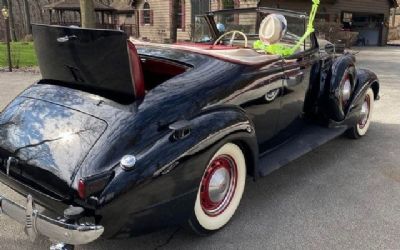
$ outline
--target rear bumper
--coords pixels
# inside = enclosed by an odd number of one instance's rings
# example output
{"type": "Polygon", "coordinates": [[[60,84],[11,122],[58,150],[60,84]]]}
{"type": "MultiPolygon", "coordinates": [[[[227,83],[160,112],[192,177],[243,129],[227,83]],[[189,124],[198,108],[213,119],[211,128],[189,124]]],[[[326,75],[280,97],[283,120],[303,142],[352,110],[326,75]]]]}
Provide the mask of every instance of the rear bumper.
{"type": "Polygon", "coordinates": [[[4,214],[21,224],[25,226],[25,231],[31,240],[35,240],[37,235],[42,235],[52,240],[73,245],[80,245],[92,242],[99,238],[104,233],[104,227],[99,225],[90,225],[84,224],[80,225],[76,224],[71,224],[50,218],[39,213],[34,206],[32,196],[28,195],[27,200],[26,207],[23,207],[15,203],[0,196],[0,214],[4,214]]]}
{"type": "Polygon", "coordinates": [[[36,203],[41,205],[47,209],[52,211],[58,214],[62,214],[65,209],[69,207],[67,206],[73,204],[68,204],[64,201],[62,197],[57,197],[53,195],[50,195],[33,188],[26,184],[22,181],[14,178],[12,176],[8,176],[0,170],[0,183],[1,183],[9,187],[13,190],[24,196],[32,195],[34,198],[36,203]]]}

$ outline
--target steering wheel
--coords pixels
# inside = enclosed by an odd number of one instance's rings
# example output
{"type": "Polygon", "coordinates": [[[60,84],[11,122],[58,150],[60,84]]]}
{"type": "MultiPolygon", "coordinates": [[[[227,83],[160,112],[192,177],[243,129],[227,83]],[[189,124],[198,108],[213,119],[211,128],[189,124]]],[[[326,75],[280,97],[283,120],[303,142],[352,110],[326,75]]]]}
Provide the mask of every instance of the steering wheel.
{"type": "Polygon", "coordinates": [[[233,30],[225,33],[218,38],[213,45],[214,46],[215,46],[225,37],[231,34],[232,34],[232,36],[230,40],[229,45],[233,45],[234,39],[235,41],[236,34],[240,34],[245,40],[245,46],[247,49],[248,45],[248,39],[246,35],[242,32],[237,30],[233,30]]]}

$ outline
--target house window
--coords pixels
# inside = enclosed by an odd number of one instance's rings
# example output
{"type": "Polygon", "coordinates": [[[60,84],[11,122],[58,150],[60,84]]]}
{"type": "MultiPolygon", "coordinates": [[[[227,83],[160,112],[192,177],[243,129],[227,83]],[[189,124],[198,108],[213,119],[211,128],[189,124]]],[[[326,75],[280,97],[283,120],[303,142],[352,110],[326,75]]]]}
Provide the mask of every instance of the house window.
{"type": "Polygon", "coordinates": [[[222,1],[223,5],[223,9],[234,9],[235,7],[235,1],[233,0],[224,0],[222,1]]]}
{"type": "Polygon", "coordinates": [[[316,16],[316,20],[319,22],[330,22],[330,15],[326,13],[318,13],[316,16]]]}
{"type": "Polygon", "coordinates": [[[180,0],[179,3],[177,18],[177,28],[180,29],[184,29],[185,23],[184,17],[185,13],[185,0],[180,0]]]}
{"type": "Polygon", "coordinates": [[[151,17],[152,19],[151,14],[150,4],[147,1],[145,4],[144,2],[143,11],[143,24],[151,24],[152,22],[151,17]]]}
{"type": "Polygon", "coordinates": [[[353,14],[348,12],[343,12],[342,17],[342,22],[348,23],[352,22],[353,16],[353,14]]]}

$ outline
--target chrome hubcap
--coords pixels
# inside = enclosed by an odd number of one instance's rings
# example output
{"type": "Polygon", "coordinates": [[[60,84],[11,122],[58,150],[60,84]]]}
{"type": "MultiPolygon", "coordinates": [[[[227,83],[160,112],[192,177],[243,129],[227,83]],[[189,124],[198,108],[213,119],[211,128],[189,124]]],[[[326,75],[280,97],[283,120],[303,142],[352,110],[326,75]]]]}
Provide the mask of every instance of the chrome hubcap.
{"type": "Polygon", "coordinates": [[[274,89],[276,90],[272,90],[265,95],[265,100],[269,102],[270,102],[274,101],[277,97],[280,91],[279,89],[274,89]]]}
{"type": "Polygon", "coordinates": [[[230,176],[228,170],[224,168],[221,168],[216,170],[214,174],[212,176],[209,185],[209,190],[210,200],[213,202],[217,203],[222,201],[228,191],[230,180],[230,176]]]}
{"type": "Polygon", "coordinates": [[[229,205],[234,195],[236,187],[237,181],[237,167],[235,162],[233,158],[227,155],[223,155],[214,159],[208,167],[205,173],[201,183],[200,196],[201,205],[204,212],[209,216],[214,217],[219,215],[224,212],[229,205]]]}

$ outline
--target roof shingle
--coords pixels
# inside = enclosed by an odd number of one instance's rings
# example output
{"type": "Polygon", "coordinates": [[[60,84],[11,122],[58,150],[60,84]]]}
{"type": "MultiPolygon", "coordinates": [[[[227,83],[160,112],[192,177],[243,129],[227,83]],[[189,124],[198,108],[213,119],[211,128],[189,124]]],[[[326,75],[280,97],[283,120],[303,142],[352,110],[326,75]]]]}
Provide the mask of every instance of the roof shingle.
{"type": "MultiPolygon", "coordinates": [[[[79,11],[80,9],[80,1],[78,0],[60,0],[60,1],[50,4],[44,6],[43,8],[45,9],[58,10],[75,11],[79,11]]],[[[113,7],[94,1],[94,5],[95,11],[116,11],[113,7]]]]}

